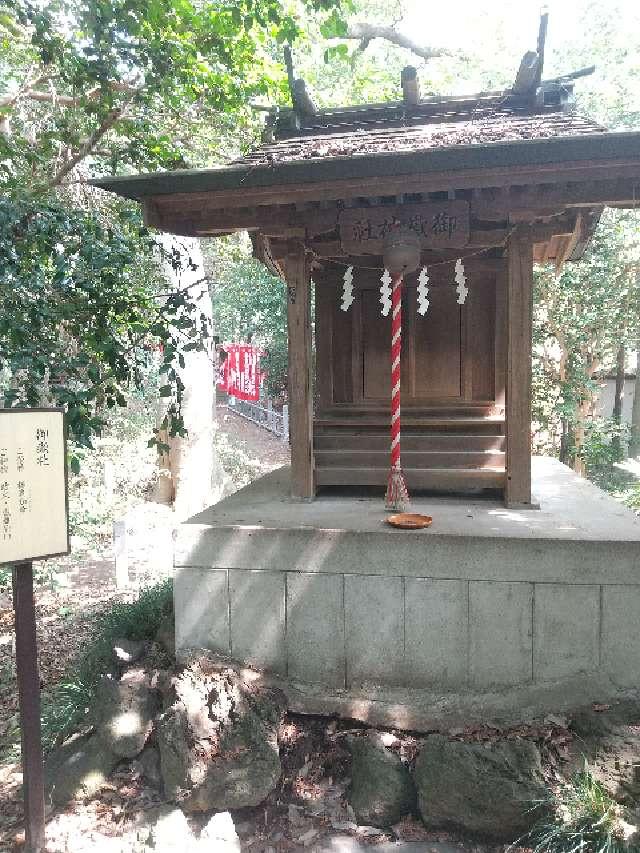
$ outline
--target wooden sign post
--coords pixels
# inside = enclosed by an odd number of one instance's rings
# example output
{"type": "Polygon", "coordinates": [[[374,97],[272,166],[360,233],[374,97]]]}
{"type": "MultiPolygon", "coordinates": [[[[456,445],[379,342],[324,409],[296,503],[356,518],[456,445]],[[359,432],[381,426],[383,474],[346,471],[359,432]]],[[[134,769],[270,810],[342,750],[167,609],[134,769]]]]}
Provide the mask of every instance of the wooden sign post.
{"type": "Polygon", "coordinates": [[[20,710],[26,845],[32,853],[42,853],[45,843],[44,786],[40,715],[40,688],[38,668],[32,560],[69,553],[66,454],[64,412],[58,409],[0,409],[0,565],[12,564],[13,570],[13,598],[16,638],[16,664],[20,710]]]}

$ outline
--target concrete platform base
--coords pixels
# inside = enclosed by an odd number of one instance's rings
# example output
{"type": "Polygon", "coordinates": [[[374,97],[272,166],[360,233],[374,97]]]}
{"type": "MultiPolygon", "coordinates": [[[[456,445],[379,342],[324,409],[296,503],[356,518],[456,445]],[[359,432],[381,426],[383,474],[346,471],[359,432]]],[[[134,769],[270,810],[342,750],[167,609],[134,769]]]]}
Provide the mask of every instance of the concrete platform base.
{"type": "Polygon", "coordinates": [[[322,496],[310,504],[293,503],[287,496],[288,472],[282,468],[190,520],[178,532],[175,555],[176,643],[178,650],[196,646],[209,648],[294,680],[336,689],[372,691],[371,684],[452,694],[480,694],[514,689],[544,693],[549,685],[570,685],[576,677],[594,679],[593,685],[608,692],[640,685],[640,524],[635,515],[553,459],[533,459],[534,493],[541,509],[508,510],[495,500],[444,497],[414,498],[414,510],[434,516],[433,527],[422,531],[397,531],[386,525],[381,498],[361,495],[322,496]]]}
{"type": "Polygon", "coordinates": [[[318,685],[295,683],[273,676],[261,677],[261,683],[281,689],[286,694],[288,711],[300,714],[356,720],[373,727],[402,729],[406,731],[425,733],[485,724],[507,727],[542,720],[549,714],[570,716],[572,712],[606,700],[610,703],[626,700],[640,700],[640,689],[622,689],[603,675],[590,674],[542,684],[534,684],[500,690],[447,692],[424,689],[392,688],[369,684],[357,689],[333,689],[318,685]]]}
{"type": "Polygon", "coordinates": [[[364,844],[349,836],[336,836],[321,841],[313,849],[313,853],[464,853],[468,850],[478,850],[478,845],[470,845],[466,847],[457,844],[444,842],[393,842],[377,844],[364,844]]]}

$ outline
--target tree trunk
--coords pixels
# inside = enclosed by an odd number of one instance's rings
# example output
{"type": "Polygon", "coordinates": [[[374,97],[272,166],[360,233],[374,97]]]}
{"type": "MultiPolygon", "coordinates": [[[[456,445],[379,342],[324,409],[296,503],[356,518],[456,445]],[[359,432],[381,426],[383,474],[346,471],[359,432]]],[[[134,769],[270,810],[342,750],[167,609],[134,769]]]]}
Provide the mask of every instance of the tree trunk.
{"type": "Polygon", "coordinates": [[[640,335],[636,345],[638,357],[634,387],[634,396],[632,410],[632,418],[629,449],[629,454],[632,458],[640,456],[640,360],[640,335]]]}
{"type": "Polygon", "coordinates": [[[589,409],[589,405],[588,401],[583,401],[578,406],[576,412],[576,423],[574,429],[574,442],[575,454],[573,468],[575,472],[584,477],[586,472],[586,468],[584,460],[584,449],[586,429],[585,425],[588,417],[589,409]]]}
{"type": "Polygon", "coordinates": [[[561,419],[561,435],[560,440],[559,461],[566,465],[569,460],[569,452],[571,444],[571,433],[569,428],[569,424],[566,418],[561,419]]]}
{"type": "MultiPolygon", "coordinates": [[[[619,425],[622,423],[622,411],[624,395],[625,373],[626,351],[624,345],[621,345],[618,350],[616,362],[616,376],[614,402],[612,416],[614,421],[619,425]]],[[[613,448],[618,459],[622,459],[620,436],[616,435],[613,440],[613,448]]]]}
{"type": "MultiPolygon", "coordinates": [[[[216,379],[214,346],[211,342],[202,352],[192,351],[184,353],[184,368],[176,368],[184,385],[182,411],[187,434],[185,438],[164,436],[162,440],[169,445],[170,450],[159,458],[161,473],[156,496],[159,501],[172,503],[178,520],[183,520],[199,512],[221,498],[224,486],[224,473],[214,448],[215,388],[216,379]]],[[[168,251],[175,241],[184,256],[189,256],[195,268],[175,271],[167,265],[165,274],[171,283],[183,289],[205,277],[202,255],[198,240],[194,238],[178,238],[163,234],[158,237],[168,251]]],[[[198,313],[212,320],[212,307],[208,288],[205,284],[191,288],[190,297],[197,301],[198,313]]]]}

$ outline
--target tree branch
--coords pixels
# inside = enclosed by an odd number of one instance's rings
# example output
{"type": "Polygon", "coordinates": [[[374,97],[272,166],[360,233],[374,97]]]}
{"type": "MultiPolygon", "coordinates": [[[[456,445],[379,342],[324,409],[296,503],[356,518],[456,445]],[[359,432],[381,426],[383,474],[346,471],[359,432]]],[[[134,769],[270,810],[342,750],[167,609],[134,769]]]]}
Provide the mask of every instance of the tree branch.
{"type": "MultiPolygon", "coordinates": [[[[57,94],[53,91],[44,91],[37,88],[31,88],[49,79],[44,75],[25,89],[0,99],[0,107],[11,106],[20,98],[41,102],[54,103],[62,106],[79,107],[84,99],[94,100],[99,97],[101,90],[99,86],[90,90],[82,97],[77,97],[57,94]]],[[[107,85],[113,92],[128,94],[136,94],[140,89],[123,82],[111,82],[107,85]]]]}
{"type": "Polygon", "coordinates": [[[48,75],[44,73],[38,75],[35,79],[30,79],[34,70],[33,65],[27,73],[23,82],[13,93],[0,99],[0,108],[8,107],[12,107],[20,98],[25,96],[29,92],[33,86],[39,86],[48,79],[48,75]]]}
{"type": "Polygon", "coordinates": [[[125,110],[126,104],[111,111],[91,135],[81,146],[75,154],[66,161],[49,182],[48,186],[51,188],[58,186],[69,173],[84,159],[91,154],[98,143],[104,136],[117,122],[122,116],[125,110]]]}
{"type": "Polygon", "coordinates": [[[452,55],[452,51],[444,48],[438,48],[421,45],[399,31],[393,26],[372,24],[365,22],[349,22],[346,37],[348,39],[356,39],[360,41],[362,50],[366,49],[370,41],[376,39],[382,39],[403,48],[408,49],[426,61],[443,56],[452,55]]]}

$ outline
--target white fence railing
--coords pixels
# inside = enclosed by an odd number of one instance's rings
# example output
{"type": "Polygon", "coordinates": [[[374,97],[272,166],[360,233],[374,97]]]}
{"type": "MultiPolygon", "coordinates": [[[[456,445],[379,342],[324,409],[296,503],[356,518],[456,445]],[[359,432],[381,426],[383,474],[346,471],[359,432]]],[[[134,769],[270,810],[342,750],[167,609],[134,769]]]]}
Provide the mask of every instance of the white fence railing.
{"type": "Polygon", "coordinates": [[[231,410],[240,416],[273,433],[281,438],[283,442],[288,443],[289,439],[289,417],[288,406],[285,404],[280,412],[273,408],[271,400],[266,400],[265,404],[239,400],[229,395],[228,405],[231,410]]]}

